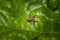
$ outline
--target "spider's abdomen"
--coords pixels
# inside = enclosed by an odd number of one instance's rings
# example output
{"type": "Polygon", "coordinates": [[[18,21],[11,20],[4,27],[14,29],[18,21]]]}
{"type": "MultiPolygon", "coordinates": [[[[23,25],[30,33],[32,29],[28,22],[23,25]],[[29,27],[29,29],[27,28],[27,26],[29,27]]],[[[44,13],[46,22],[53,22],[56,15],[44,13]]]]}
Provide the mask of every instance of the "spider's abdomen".
{"type": "Polygon", "coordinates": [[[36,20],[33,18],[28,18],[27,20],[28,22],[32,22],[36,20]]]}

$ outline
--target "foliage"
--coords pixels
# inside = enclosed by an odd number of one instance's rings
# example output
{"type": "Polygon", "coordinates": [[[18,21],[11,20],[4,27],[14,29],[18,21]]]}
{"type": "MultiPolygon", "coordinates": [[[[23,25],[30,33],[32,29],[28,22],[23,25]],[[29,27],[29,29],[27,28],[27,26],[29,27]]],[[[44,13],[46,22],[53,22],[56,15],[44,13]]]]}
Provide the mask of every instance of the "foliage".
{"type": "Polygon", "coordinates": [[[59,3],[60,5],[60,0],[0,0],[0,40],[59,40],[60,38],[60,6],[59,3]],[[36,20],[38,20],[38,22],[34,22],[34,25],[32,22],[30,23],[25,20],[28,18],[33,16],[35,15],[39,15],[37,16],[36,16],[36,20]]]}

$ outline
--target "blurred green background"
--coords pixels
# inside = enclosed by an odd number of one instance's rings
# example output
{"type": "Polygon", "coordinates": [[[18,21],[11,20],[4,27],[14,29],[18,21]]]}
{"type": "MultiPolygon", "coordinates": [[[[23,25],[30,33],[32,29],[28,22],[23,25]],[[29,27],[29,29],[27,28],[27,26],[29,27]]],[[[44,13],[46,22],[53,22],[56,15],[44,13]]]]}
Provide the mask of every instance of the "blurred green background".
{"type": "Polygon", "coordinates": [[[60,0],[0,0],[0,40],[60,40],[60,0]],[[36,20],[38,20],[38,22],[34,22],[34,26],[32,22],[27,22],[27,20],[26,22],[27,18],[34,16],[34,15],[38,15],[36,16],[36,20]]]}

